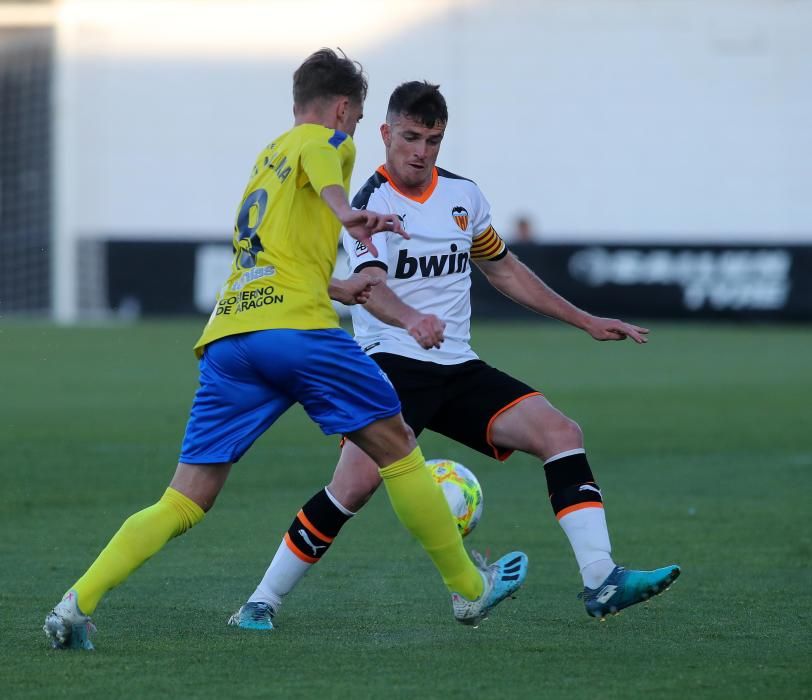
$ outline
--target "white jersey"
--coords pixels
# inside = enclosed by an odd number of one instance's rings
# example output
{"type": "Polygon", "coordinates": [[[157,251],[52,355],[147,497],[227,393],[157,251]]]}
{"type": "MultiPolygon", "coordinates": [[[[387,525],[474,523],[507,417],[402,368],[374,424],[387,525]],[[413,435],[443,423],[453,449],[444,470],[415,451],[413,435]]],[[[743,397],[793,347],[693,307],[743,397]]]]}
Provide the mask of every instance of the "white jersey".
{"type": "Polygon", "coordinates": [[[440,348],[425,350],[405,330],[379,321],[360,304],[351,307],[355,338],[367,354],[384,352],[445,365],[456,364],[478,358],[470,346],[470,279],[472,259],[498,259],[507,254],[506,246],[491,226],[490,206],[477,185],[469,180],[435,167],[430,187],[418,199],[397,191],[383,165],[364,185],[352,201],[353,208],[397,214],[410,239],[386,232],[375,234],[372,239],[380,254],[377,259],[361,244],[344,232],[342,241],[347,253],[350,271],[357,272],[368,266],[378,266],[387,270],[387,284],[404,303],[423,313],[433,314],[446,323],[445,339],[440,348]]]}

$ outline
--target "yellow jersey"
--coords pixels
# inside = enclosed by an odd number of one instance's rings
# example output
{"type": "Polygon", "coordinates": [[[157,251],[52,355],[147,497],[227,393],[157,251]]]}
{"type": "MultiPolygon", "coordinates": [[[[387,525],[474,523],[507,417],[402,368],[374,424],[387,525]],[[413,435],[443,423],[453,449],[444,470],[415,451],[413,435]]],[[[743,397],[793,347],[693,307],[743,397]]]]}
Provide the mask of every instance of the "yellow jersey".
{"type": "Polygon", "coordinates": [[[279,328],[303,330],[335,328],[340,325],[328,295],[328,285],[335,263],[341,224],[319,194],[327,186],[340,185],[348,192],[356,152],[351,136],[316,124],[302,124],[291,129],[276,139],[259,154],[237,213],[233,239],[234,258],[230,275],[219,293],[209,320],[194,349],[199,357],[208,343],[225,336],[258,330],[279,328]]]}

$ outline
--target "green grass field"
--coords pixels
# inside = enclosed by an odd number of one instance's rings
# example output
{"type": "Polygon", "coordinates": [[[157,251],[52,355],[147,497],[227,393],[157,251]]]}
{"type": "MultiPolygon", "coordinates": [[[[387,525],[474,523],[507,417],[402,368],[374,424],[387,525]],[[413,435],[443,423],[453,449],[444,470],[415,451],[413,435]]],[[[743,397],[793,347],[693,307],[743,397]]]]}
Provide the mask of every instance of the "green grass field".
{"type": "Polygon", "coordinates": [[[324,437],[298,408],[288,413],[235,468],[218,504],[201,525],[164,550],[103,601],[96,614],[96,653],[51,652],[41,630],[44,615],[89,564],[126,516],[156,500],[171,476],[197,376],[190,350],[201,324],[197,321],[64,330],[35,324],[0,324],[0,459],[4,483],[0,495],[0,694],[5,698],[76,697],[483,698],[812,698],[810,475],[812,471],[812,327],[655,325],[650,345],[600,344],[569,328],[551,324],[475,326],[474,344],[485,359],[535,385],[583,427],[592,464],[603,490],[616,560],[643,569],[678,561],[684,573],[667,594],[601,623],[586,616],[577,595],[581,584],[568,544],[551,514],[541,465],[523,454],[501,465],[430,433],[421,440],[426,456],[455,458],[476,471],[486,493],[483,519],[467,544],[496,554],[519,547],[531,557],[526,587],[475,631],[454,623],[443,586],[422,551],[399,526],[382,492],[347,526],[331,552],[286,602],[273,634],[249,633],[225,627],[227,616],[251,593],[297,508],[328,479],[338,452],[335,438],[324,437]]]}

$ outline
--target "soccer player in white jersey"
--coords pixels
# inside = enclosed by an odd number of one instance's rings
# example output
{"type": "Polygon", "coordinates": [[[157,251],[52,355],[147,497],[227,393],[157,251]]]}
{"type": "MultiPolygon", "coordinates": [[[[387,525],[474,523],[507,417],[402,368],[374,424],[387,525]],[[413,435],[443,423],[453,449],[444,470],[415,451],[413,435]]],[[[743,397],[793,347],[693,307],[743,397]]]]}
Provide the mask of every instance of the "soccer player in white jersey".
{"type": "MultiPolygon", "coordinates": [[[[426,427],[503,462],[517,449],[540,458],[553,511],[571,544],[582,578],[587,614],[601,618],[664,591],[681,571],[675,564],[652,571],[636,571],[617,566],[612,557],[601,493],[586,456],[581,428],[535,389],[481,361],[470,346],[470,269],[473,262],[495,288],[526,308],[580,328],[597,340],[631,340],[645,344],[647,329],[615,319],[599,318],[577,308],[553,291],[509,251],[492,226],[489,204],[475,183],[435,166],[448,118],[447,105],[437,86],[422,82],[408,82],[394,90],[381,131],[387,159],[354,197],[353,207],[397,214],[410,239],[383,232],[372,237],[378,256],[347,235],[342,238],[353,271],[365,273],[379,279],[366,306],[351,309],[356,340],[387,374],[401,399],[404,418],[418,436],[426,427]]],[[[350,439],[346,439],[331,483],[306,502],[294,519],[257,590],[228,622],[249,629],[270,629],[284,599],[311,566],[323,557],[344,523],[362,507],[381,482],[375,464],[350,439]]]]}

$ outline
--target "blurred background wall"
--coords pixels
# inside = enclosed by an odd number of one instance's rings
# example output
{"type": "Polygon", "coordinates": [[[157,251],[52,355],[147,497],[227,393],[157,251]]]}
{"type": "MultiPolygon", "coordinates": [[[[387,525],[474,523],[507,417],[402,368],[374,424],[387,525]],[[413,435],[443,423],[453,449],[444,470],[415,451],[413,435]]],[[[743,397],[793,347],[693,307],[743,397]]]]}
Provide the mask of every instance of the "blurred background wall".
{"type": "MultiPolygon", "coordinates": [[[[369,72],[370,92],[356,138],[359,153],[353,184],[358,187],[384,158],[378,130],[391,89],[403,80],[426,79],[440,83],[450,105],[450,122],[439,165],[477,181],[492,202],[495,226],[507,239],[518,239],[517,219],[527,219],[517,250],[578,303],[603,300],[608,307],[652,315],[690,315],[705,308],[727,315],[811,318],[812,125],[812,2],[795,0],[349,0],[341,4],[317,0],[65,0],[54,3],[0,3],[0,280],[0,301],[8,312],[50,312],[63,321],[117,310],[174,313],[208,309],[229,262],[233,216],[257,151],[291,124],[290,75],[305,56],[320,46],[341,47],[369,72]],[[634,307],[647,287],[656,291],[654,303],[634,307]]],[[[487,299],[474,309],[491,310],[487,299]]]]}

